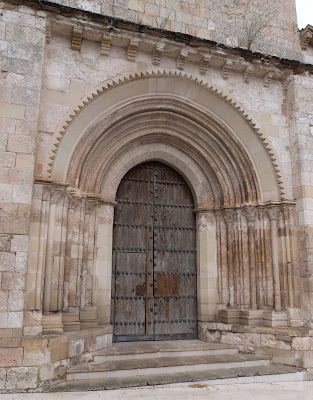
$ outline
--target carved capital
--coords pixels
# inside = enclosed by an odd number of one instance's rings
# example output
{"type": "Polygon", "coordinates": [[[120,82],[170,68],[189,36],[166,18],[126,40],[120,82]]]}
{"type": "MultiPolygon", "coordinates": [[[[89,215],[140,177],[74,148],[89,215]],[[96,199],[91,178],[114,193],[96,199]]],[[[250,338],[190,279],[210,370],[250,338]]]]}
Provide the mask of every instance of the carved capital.
{"type": "Polygon", "coordinates": [[[89,214],[91,213],[93,209],[97,207],[100,203],[100,199],[97,197],[87,197],[86,202],[86,213],[89,214]]]}
{"type": "Polygon", "coordinates": [[[295,207],[296,203],[292,201],[288,201],[290,202],[284,202],[281,209],[283,214],[283,218],[286,220],[290,219],[293,215],[295,210],[295,207]]]}
{"type": "Polygon", "coordinates": [[[50,196],[50,203],[54,203],[56,204],[64,200],[66,196],[66,189],[65,187],[53,186],[51,187],[50,196]]]}
{"type": "Polygon", "coordinates": [[[69,196],[69,208],[74,209],[78,209],[82,204],[86,197],[81,190],[74,188],[69,188],[68,187],[67,192],[69,196]]]}
{"type": "Polygon", "coordinates": [[[271,221],[274,220],[278,220],[280,212],[280,207],[276,205],[274,205],[266,208],[269,218],[271,221]]]}
{"type": "Polygon", "coordinates": [[[50,201],[51,190],[52,186],[51,184],[43,184],[42,189],[42,200],[45,201],[50,201]]]}
{"type": "Polygon", "coordinates": [[[212,210],[204,210],[197,212],[197,229],[201,232],[210,230],[211,225],[212,226],[215,226],[216,221],[215,216],[215,212],[212,210]]]}
{"type": "Polygon", "coordinates": [[[225,208],[224,211],[225,222],[228,224],[232,224],[234,222],[236,213],[236,210],[232,208],[225,208]]]}
{"type": "Polygon", "coordinates": [[[243,207],[242,212],[246,219],[249,226],[253,225],[256,220],[258,216],[258,213],[256,207],[251,205],[246,205],[248,206],[243,207]]]}

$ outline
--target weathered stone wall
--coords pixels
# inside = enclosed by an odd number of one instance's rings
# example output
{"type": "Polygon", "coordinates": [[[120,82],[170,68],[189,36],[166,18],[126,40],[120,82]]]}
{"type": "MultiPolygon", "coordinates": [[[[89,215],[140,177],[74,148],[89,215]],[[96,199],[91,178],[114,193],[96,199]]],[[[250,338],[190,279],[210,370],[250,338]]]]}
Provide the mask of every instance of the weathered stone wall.
{"type": "Polygon", "coordinates": [[[299,45],[296,12],[294,0],[243,0],[227,0],[223,1],[209,0],[71,0],[54,0],[53,2],[67,6],[127,20],[132,22],[196,36],[206,39],[210,39],[230,46],[247,48],[282,57],[294,59],[302,58],[301,50],[299,45]]]}
{"type": "Polygon", "coordinates": [[[313,295],[312,297],[313,283],[312,279],[313,273],[313,261],[312,257],[313,241],[313,163],[312,155],[313,149],[313,104],[312,100],[313,86],[313,80],[312,75],[305,74],[301,76],[295,76],[294,80],[289,89],[288,113],[290,120],[290,126],[291,148],[293,172],[294,192],[297,203],[298,219],[300,236],[299,237],[299,251],[300,273],[302,297],[302,304],[304,315],[304,321],[306,326],[313,327],[312,323],[313,309],[313,295]]]}
{"type": "Polygon", "coordinates": [[[23,352],[21,345],[21,337],[23,333],[23,316],[26,272],[27,272],[29,233],[29,223],[33,184],[35,154],[41,85],[45,40],[46,13],[23,6],[17,6],[7,3],[1,3],[0,30],[1,63],[0,120],[0,248],[0,353],[1,365],[14,366],[8,374],[14,375],[15,367],[19,368],[22,364],[23,352]]]}

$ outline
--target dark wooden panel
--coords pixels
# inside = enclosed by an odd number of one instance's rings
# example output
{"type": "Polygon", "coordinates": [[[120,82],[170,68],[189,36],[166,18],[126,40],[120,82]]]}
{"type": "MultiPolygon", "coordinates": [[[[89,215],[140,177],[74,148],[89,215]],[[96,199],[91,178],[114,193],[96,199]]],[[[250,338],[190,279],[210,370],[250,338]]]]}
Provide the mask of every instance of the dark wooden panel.
{"type": "Polygon", "coordinates": [[[195,337],[197,332],[196,263],[196,236],[193,198],[188,186],[182,177],[173,169],[158,162],[150,162],[139,165],[127,173],[120,184],[117,194],[117,205],[115,214],[113,239],[114,243],[113,256],[115,260],[113,270],[115,280],[112,286],[112,291],[114,335],[121,340],[142,340],[143,337],[161,339],[195,337]]]}

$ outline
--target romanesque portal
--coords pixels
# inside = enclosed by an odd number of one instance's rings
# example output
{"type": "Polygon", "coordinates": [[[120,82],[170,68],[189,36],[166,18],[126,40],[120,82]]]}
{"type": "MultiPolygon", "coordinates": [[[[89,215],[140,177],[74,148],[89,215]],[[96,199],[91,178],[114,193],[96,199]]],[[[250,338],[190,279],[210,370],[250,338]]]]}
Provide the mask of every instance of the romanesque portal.
{"type": "MultiPolygon", "coordinates": [[[[38,276],[44,271],[44,288],[37,279],[35,291],[29,291],[28,309],[40,308],[41,296],[48,326],[51,313],[62,312],[63,326],[72,329],[77,325],[86,327],[113,323],[116,337],[151,335],[195,335],[197,322],[215,321],[219,314],[226,322],[272,323],[278,318],[285,324],[286,314],[280,310],[299,305],[299,291],[295,241],[296,233],[293,223],[294,203],[285,199],[273,156],[254,122],[233,102],[211,87],[188,76],[165,71],[159,71],[118,79],[118,83],[107,83],[54,138],[54,150],[49,155],[47,177],[37,181],[36,204],[41,215],[39,229],[42,233],[38,252],[33,254],[38,276]],[[141,172],[140,164],[156,160],[165,164],[171,177],[173,167],[183,177],[190,189],[190,194],[182,193],[183,199],[169,189],[163,193],[161,183],[152,188],[145,187],[147,208],[139,211],[140,192],[128,185],[135,180],[122,177],[141,172]],[[157,239],[163,240],[163,215],[155,200],[169,201],[170,206],[177,204],[189,205],[180,216],[182,232],[181,240],[175,233],[163,247],[157,239]],[[163,262],[158,258],[165,249],[176,249],[176,244],[193,261],[187,273],[194,273],[196,254],[197,286],[195,276],[178,276],[175,266],[163,271],[163,262]],[[135,225],[150,225],[141,221],[145,214],[154,221],[152,239],[149,231],[138,233],[135,225]],[[127,307],[132,310],[136,301],[137,315],[119,313],[125,301],[130,302],[127,307]],[[180,285],[193,285],[193,289],[182,292],[180,285]],[[121,272],[131,272],[124,285],[121,272]],[[146,285],[142,279],[147,272],[150,284],[146,285]],[[151,295],[150,289],[160,291],[157,298],[151,295]],[[153,240],[153,246],[143,245],[144,240],[153,240]],[[193,211],[196,215],[196,230],[192,222],[193,211]],[[40,253],[41,246],[46,249],[43,258],[40,253]],[[197,292],[197,312],[195,312],[195,292],[197,292]],[[166,296],[174,296],[164,306],[166,296]],[[131,201],[131,210],[126,208],[127,201],[131,201]],[[149,249],[145,254],[137,249],[149,249]],[[175,308],[177,316],[170,314],[175,308]],[[134,286],[130,292],[128,284],[134,286]]],[[[180,257],[182,253],[167,251],[173,266],[178,260],[185,266],[180,257]]],[[[178,178],[162,177],[169,187],[178,178]]],[[[30,268],[28,283],[34,287],[33,272],[30,268]]],[[[34,228],[34,248],[38,237],[34,228]]],[[[138,179],[159,180],[154,176],[138,179]]]]}

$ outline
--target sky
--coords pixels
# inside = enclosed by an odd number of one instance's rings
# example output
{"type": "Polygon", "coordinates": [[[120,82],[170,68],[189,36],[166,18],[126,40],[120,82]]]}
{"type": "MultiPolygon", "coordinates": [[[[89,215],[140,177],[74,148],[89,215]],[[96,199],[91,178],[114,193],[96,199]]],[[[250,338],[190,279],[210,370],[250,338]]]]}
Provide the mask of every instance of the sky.
{"type": "Polygon", "coordinates": [[[313,0],[296,0],[297,11],[298,21],[298,25],[300,29],[304,28],[309,24],[313,25],[313,0]]]}

